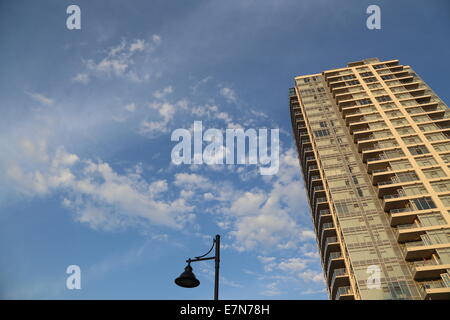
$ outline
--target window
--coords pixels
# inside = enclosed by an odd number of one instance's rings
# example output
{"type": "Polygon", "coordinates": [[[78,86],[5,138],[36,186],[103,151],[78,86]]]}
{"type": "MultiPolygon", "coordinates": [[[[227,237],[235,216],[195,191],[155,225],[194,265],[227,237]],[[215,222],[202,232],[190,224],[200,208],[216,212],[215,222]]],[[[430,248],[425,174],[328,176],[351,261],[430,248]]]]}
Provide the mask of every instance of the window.
{"type": "Polygon", "coordinates": [[[320,121],[322,122],[319,122],[320,127],[324,128],[327,127],[327,123],[324,121],[320,121]]]}
{"type": "Polygon", "coordinates": [[[349,212],[348,209],[347,205],[344,203],[335,203],[335,207],[338,214],[344,214],[349,212]]]}
{"type": "Polygon", "coordinates": [[[376,82],[377,81],[375,77],[369,77],[371,78],[366,78],[363,80],[367,83],[376,82]]]}
{"type": "Polygon", "coordinates": [[[437,161],[431,156],[426,156],[428,157],[423,157],[417,158],[415,159],[418,165],[422,167],[437,165],[437,161]]]}
{"type": "Polygon", "coordinates": [[[359,184],[359,182],[356,176],[352,176],[353,181],[355,185],[359,184]]]}
{"type": "Polygon", "coordinates": [[[450,149],[450,143],[448,142],[445,143],[435,144],[433,146],[436,151],[440,152],[449,151],[450,149]]]}
{"type": "Polygon", "coordinates": [[[410,127],[405,127],[407,128],[403,127],[405,128],[396,128],[397,131],[399,135],[403,135],[408,134],[415,133],[413,129],[410,127]]]}
{"type": "Polygon", "coordinates": [[[426,135],[427,139],[430,141],[436,141],[449,139],[448,134],[449,133],[438,132],[440,133],[435,133],[426,135]]]}
{"type": "Polygon", "coordinates": [[[445,192],[450,191],[450,182],[448,179],[447,181],[439,182],[435,182],[431,183],[433,190],[437,192],[445,192]]]}
{"type": "Polygon", "coordinates": [[[435,208],[437,207],[430,197],[425,197],[423,198],[415,199],[411,200],[412,203],[415,209],[420,210],[425,210],[435,208]]]}
{"type": "Polygon", "coordinates": [[[362,78],[363,77],[367,77],[372,76],[374,75],[370,72],[365,72],[360,74],[362,78]]]}
{"type": "Polygon", "coordinates": [[[304,78],[304,82],[307,83],[311,82],[310,81],[310,79],[308,78],[304,78]]]}
{"type": "Polygon", "coordinates": [[[318,130],[314,131],[314,133],[317,138],[327,136],[331,135],[330,134],[328,129],[324,129],[326,130],[318,130]]]}
{"type": "Polygon", "coordinates": [[[357,189],[356,187],[357,192],[359,197],[363,197],[363,193],[362,189],[358,187],[357,189]]]}
{"type": "Polygon", "coordinates": [[[409,150],[412,155],[416,155],[425,154],[429,153],[428,149],[425,146],[421,145],[423,146],[409,147],[408,148],[409,150]]]}
{"type": "Polygon", "coordinates": [[[378,64],[380,65],[376,65],[372,66],[375,68],[373,69],[379,69],[384,68],[387,66],[383,64],[378,64]]]}
{"type": "Polygon", "coordinates": [[[392,170],[399,170],[404,169],[411,168],[411,165],[408,160],[398,160],[400,161],[396,161],[390,162],[390,167],[391,165],[392,170]]]}
{"type": "Polygon", "coordinates": [[[433,168],[435,169],[431,169],[423,170],[424,173],[427,178],[432,179],[436,178],[445,177],[446,175],[444,171],[440,168],[433,168]]]}
{"type": "Polygon", "coordinates": [[[351,80],[353,81],[348,81],[345,83],[349,86],[354,85],[358,85],[359,83],[359,81],[355,80],[351,80]]]}
{"type": "Polygon", "coordinates": [[[386,76],[382,76],[380,77],[384,80],[388,80],[393,79],[393,76],[391,75],[384,75],[386,76]]]}
{"type": "Polygon", "coordinates": [[[446,207],[450,207],[450,195],[447,195],[443,196],[439,196],[439,197],[441,201],[444,205],[446,207]]]}
{"type": "Polygon", "coordinates": [[[364,105],[371,104],[371,100],[367,98],[365,99],[358,100],[358,101],[360,105],[364,105]]]}
{"type": "Polygon", "coordinates": [[[397,282],[392,282],[388,284],[390,293],[391,293],[393,301],[394,300],[403,300],[410,299],[411,295],[406,282],[404,281],[401,281],[397,282]]]}
{"type": "Polygon", "coordinates": [[[379,102],[385,102],[393,100],[388,96],[379,96],[381,97],[376,97],[376,100],[379,102]]]}
{"type": "Polygon", "coordinates": [[[417,136],[414,136],[410,137],[405,137],[401,139],[403,140],[405,144],[417,144],[422,142],[420,138],[417,136]]]}

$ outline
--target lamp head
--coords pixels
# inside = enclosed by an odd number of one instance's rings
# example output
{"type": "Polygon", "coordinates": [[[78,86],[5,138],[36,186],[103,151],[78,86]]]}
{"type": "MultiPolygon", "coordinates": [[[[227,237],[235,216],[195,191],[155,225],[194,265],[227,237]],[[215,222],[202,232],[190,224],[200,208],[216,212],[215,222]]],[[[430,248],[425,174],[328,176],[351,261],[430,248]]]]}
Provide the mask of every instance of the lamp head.
{"type": "Polygon", "coordinates": [[[179,277],[175,279],[175,283],[179,286],[186,288],[192,288],[197,287],[200,283],[201,282],[197,279],[192,271],[193,270],[189,262],[188,264],[185,268],[185,270],[179,277]]]}

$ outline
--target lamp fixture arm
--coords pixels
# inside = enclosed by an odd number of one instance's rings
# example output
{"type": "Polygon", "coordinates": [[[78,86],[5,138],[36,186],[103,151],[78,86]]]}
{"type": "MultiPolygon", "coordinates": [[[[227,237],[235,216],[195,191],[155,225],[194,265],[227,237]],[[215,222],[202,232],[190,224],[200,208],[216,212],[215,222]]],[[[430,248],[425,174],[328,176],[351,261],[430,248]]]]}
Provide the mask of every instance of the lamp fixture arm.
{"type": "Polygon", "coordinates": [[[195,257],[194,259],[190,259],[186,260],[187,263],[199,261],[210,260],[215,259],[215,257],[211,257],[205,258],[204,257],[211,253],[211,252],[214,248],[216,244],[216,240],[214,239],[213,238],[213,242],[212,246],[209,251],[205,254],[200,256],[195,257]]]}

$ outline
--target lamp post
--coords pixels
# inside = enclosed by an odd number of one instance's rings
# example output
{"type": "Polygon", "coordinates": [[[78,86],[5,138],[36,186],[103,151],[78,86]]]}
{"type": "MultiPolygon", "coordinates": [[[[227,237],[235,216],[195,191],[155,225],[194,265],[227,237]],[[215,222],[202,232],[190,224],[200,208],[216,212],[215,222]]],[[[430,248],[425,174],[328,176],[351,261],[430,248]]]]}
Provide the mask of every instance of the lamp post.
{"type": "Polygon", "coordinates": [[[192,271],[191,263],[194,262],[209,260],[215,260],[215,272],[214,295],[214,300],[218,300],[219,280],[219,274],[220,252],[220,235],[216,235],[213,241],[213,244],[210,250],[205,254],[201,256],[196,257],[193,259],[189,258],[189,259],[185,261],[189,264],[185,267],[185,271],[175,280],[176,285],[186,288],[192,288],[197,287],[201,282],[197,279],[192,271]],[[215,247],[215,256],[211,257],[206,257],[213,249],[215,247]]]}

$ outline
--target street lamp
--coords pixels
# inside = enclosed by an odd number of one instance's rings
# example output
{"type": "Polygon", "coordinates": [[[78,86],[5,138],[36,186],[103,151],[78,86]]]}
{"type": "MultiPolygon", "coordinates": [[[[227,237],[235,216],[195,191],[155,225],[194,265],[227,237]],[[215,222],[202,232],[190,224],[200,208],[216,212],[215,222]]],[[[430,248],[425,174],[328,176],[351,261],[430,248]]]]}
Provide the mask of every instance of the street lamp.
{"type": "Polygon", "coordinates": [[[179,286],[186,288],[192,288],[197,287],[201,282],[197,279],[192,271],[191,262],[203,261],[208,260],[215,260],[215,273],[214,296],[214,300],[218,300],[219,278],[220,249],[220,235],[216,235],[213,241],[213,244],[210,250],[205,254],[201,256],[196,257],[193,259],[189,258],[189,259],[185,261],[189,264],[185,268],[185,270],[179,277],[175,279],[175,283],[179,286]],[[211,257],[205,257],[212,251],[215,246],[215,256],[211,257]]]}

